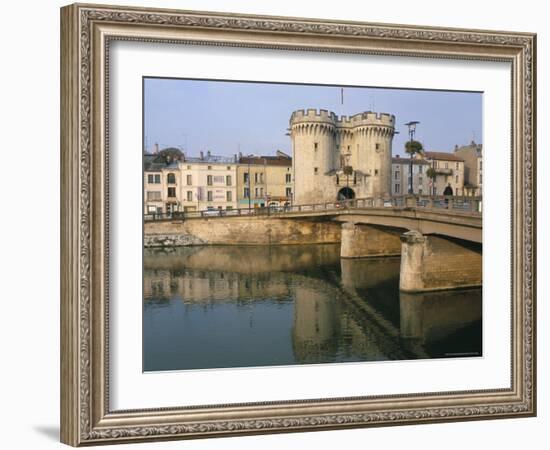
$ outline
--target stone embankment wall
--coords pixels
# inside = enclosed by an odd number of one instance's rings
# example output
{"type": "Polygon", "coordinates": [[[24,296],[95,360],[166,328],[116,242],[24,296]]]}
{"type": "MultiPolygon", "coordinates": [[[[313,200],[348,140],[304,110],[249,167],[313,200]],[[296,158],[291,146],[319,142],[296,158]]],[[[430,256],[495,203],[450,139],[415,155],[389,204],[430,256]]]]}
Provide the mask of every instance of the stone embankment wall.
{"type": "Polygon", "coordinates": [[[166,222],[146,222],[144,228],[144,247],[151,247],[190,246],[195,245],[263,245],[339,243],[341,239],[341,227],[339,223],[322,220],[318,221],[255,217],[237,217],[166,222]]]}

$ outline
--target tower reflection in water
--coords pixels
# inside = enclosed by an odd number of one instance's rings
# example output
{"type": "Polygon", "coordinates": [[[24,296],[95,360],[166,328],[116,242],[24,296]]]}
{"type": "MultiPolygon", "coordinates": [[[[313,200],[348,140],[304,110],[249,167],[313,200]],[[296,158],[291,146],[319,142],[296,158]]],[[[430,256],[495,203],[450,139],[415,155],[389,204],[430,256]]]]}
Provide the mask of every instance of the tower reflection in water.
{"type": "Polygon", "coordinates": [[[481,355],[481,289],[412,295],[398,292],[400,258],[340,259],[338,245],[314,245],[310,246],[184,247],[169,249],[146,249],[144,257],[144,293],[143,338],[144,371],[284,365],[339,362],[393,360],[481,355]]]}

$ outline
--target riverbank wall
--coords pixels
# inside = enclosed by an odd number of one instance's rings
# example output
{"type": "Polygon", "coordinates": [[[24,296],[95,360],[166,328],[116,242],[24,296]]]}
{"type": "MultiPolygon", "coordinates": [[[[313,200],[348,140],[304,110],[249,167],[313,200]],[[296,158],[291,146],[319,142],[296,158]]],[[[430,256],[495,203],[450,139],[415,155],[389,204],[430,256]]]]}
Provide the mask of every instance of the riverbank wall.
{"type": "Polygon", "coordinates": [[[339,223],[324,219],[316,220],[305,220],[267,217],[235,217],[227,218],[222,217],[197,220],[146,222],[144,226],[144,247],[164,247],[206,245],[271,245],[318,244],[339,243],[341,239],[341,227],[339,223]]]}

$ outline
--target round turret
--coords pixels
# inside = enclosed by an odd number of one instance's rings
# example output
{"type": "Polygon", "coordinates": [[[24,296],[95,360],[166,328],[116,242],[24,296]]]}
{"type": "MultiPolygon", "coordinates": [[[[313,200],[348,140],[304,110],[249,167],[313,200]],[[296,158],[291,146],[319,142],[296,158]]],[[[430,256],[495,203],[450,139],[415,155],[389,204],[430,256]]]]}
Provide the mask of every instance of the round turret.
{"type": "Polygon", "coordinates": [[[290,119],[289,130],[293,146],[294,198],[295,204],[318,203],[335,200],[341,197],[342,190],[345,186],[345,198],[374,197],[389,195],[391,191],[391,162],[392,142],[395,131],[395,116],[388,114],[368,111],[353,115],[339,117],[331,111],[310,109],[293,111],[290,119]]]}

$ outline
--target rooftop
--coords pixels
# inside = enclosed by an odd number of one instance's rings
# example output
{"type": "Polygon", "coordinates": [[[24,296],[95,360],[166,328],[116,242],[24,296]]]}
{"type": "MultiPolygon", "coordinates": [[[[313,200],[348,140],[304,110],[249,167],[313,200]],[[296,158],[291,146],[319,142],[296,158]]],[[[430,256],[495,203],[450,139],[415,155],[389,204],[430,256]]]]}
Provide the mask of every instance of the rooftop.
{"type": "Polygon", "coordinates": [[[451,153],[443,152],[427,151],[424,154],[425,159],[451,161],[463,162],[465,160],[451,153]]]}
{"type": "MultiPolygon", "coordinates": [[[[392,157],[392,164],[410,164],[410,158],[408,155],[403,157],[398,156],[392,157]]],[[[413,164],[422,165],[429,165],[429,162],[424,159],[421,159],[415,158],[412,160],[413,164]]]]}

